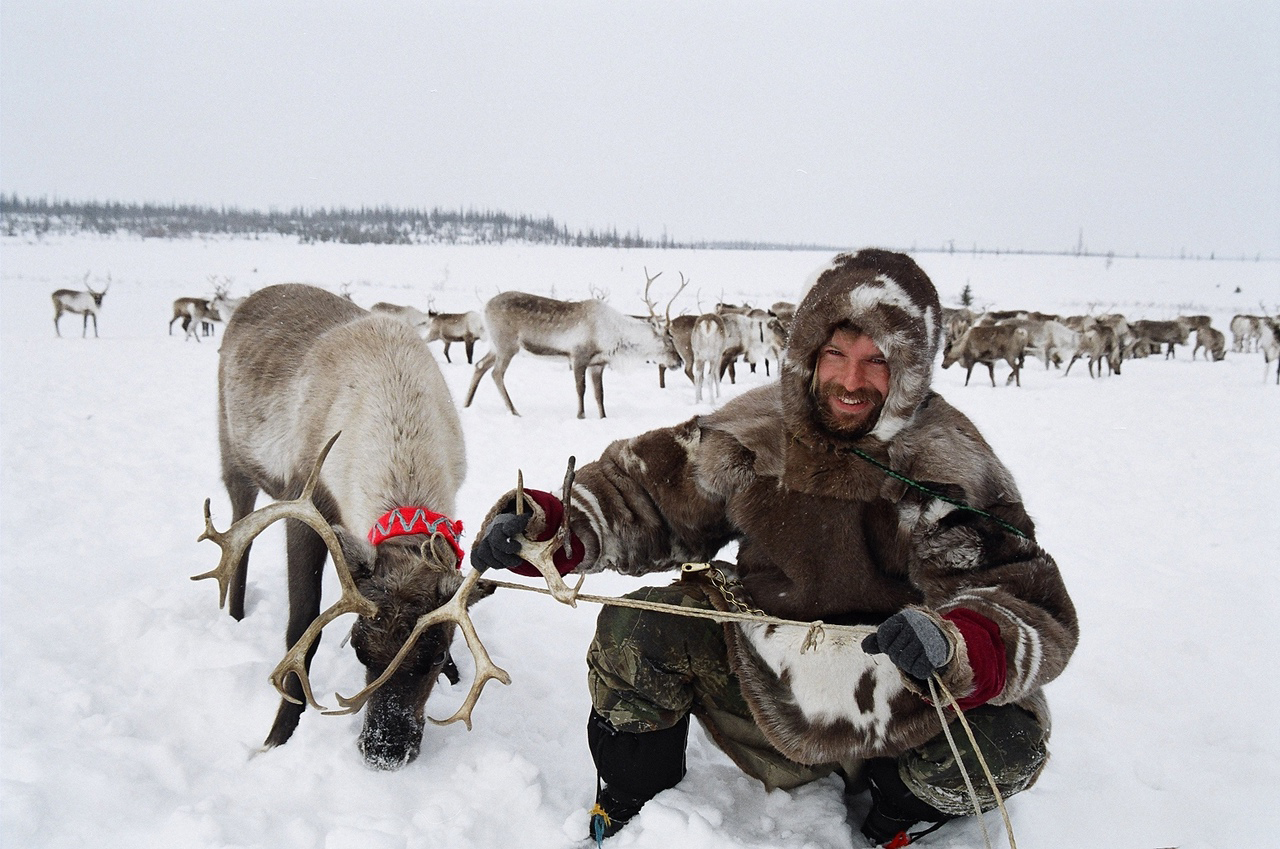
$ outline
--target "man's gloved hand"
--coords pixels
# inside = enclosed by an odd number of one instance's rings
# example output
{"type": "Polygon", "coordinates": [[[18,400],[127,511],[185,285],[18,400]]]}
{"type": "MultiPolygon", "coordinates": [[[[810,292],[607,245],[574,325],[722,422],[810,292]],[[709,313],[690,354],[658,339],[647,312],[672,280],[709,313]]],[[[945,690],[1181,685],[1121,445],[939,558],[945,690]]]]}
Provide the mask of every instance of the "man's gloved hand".
{"type": "Polygon", "coordinates": [[[527,512],[518,515],[514,513],[502,513],[494,517],[486,529],[484,534],[473,547],[470,558],[473,566],[482,572],[491,568],[512,569],[524,563],[518,554],[522,546],[523,534],[531,518],[531,513],[527,512]]]}
{"type": "Polygon", "coordinates": [[[952,656],[953,648],[947,636],[928,616],[916,610],[908,609],[892,615],[880,625],[875,633],[863,639],[862,648],[870,654],[883,653],[906,674],[921,682],[928,680],[932,673],[944,668],[952,656]]]}

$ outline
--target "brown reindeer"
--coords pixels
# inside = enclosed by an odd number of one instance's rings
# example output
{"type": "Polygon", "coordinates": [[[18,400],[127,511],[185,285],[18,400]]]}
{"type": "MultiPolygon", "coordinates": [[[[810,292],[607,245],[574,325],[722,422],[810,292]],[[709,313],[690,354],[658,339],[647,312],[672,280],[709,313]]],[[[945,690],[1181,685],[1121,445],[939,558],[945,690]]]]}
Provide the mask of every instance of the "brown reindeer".
{"type": "Polygon", "coordinates": [[[485,308],[485,323],[490,335],[491,350],[476,364],[464,406],[470,406],[481,379],[490,369],[501,396],[512,414],[518,415],[505,386],[505,375],[512,358],[522,349],[536,355],[568,357],[574,375],[578,401],[577,418],[585,418],[584,401],[586,377],[589,372],[600,417],[605,418],[602,374],[605,367],[614,360],[635,359],[654,361],[671,369],[681,365],[667,322],[657,315],[654,305],[649,299],[649,287],[660,274],[648,279],[643,297],[649,308],[649,319],[637,319],[618,312],[598,299],[569,302],[516,291],[500,293],[489,300],[485,308]]]}
{"type": "Polygon", "coordinates": [[[980,363],[987,365],[993,388],[995,384],[994,371],[994,362],[1003,358],[1013,369],[1005,384],[1016,382],[1020,387],[1020,368],[1029,339],[1027,331],[1021,327],[1009,325],[975,325],[967,330],[944,355],[942,366],[945,370],[958,361],[966,368],[966,387],[969,381],[974,365],[980,363]]]}
{"type": "MultiPolygon", "coordinates": [[[[287,284],[268,287],[248,297],[228,322],[220,354],[218,415],[223,478],[232,506],[233,529],[219,535],[207,521],[207,535],[224,547],[220,567],[199,577],[215,577],[235,619],[244,617],[248,558],[253,537],[275,518],[291,518],[286,527],[290,606],[286,638],[290,651],[272,679],[284,695],[265,746],[283,745],[293,733],[307,702],[316,707],[306,676],[323,627],[342,612],[359,612],[349,639],[367,671],[367,691],[344,703],[352,710],[370,700],[358,744],[369,765],[393,770],[411,761],[420,750],[426,701],[440,673],[456,675],[449,653],[456,621],[480,662],[468,624],[449,616],[427,617],[464,588],[456,539],[459,526],[449,520],[466,468],[461,425],[446,383],[428,346],[412,328],[393,318],[369,313],[340,296],[311,286],[287,284]],[[326,554],[332,554],[343,588],[343,601],[321,615],[321,576],[326,554]],[[294,499],[251,512],[260,489],[275,499],[294,499]]],[[[478,598],[467,583],[465,598],[451,602],[453,612],[478,598]]]]}
{"type": "Polygon", "coordinates": [[[1130,344],[1130,350],[1137,352],[1145,345],[1151,353],[1159,352],[1161,345],[1165,345],[1165,359],[1176,357],[1175,346],[1188,344],[1189,329],[1187,324],[1181,320],[1162,321],[1144,320],[1136,320],[1129,325],[1136,341],[1130,344]]]}
{"type": "MultiPolygon", "coordinates": [[[[682,361],[684,372],[691,382],[696,383],[693,368],[693,353],[691,345],[691,334],[698,316],[690,315],[680,315],[670,320],[669,328],[677,354],[682,361]]],[[[665,388],[665,373],[668,367],[660,363],[658,367],[660,388],[665,388]]]]}
{"type": "Polygon", "coordinates": [[[1222,361],[1225,357],[1225,337],[1223,333],[1207,325],[1196,327],[1196,340],[1192,356],[1194,361],[1198,352],[1202,347],[1205,351],[1205,359],[1209,360],[1212,355],[1213,361],[1222,361]]]}
{"type": "Polygon", "coordinates": [[[1087,329],[1080,333],[1077,347],[1064,372],[1064,377],[1068,376],[1071,366],[1078,360],[1087,357],[1090,377],[1094,377],[1094,369],[1096,364],[1097,377],[1103,377],[1102,369],[1104,361],[1110,369],[1108,373],[1120,374],[1123,358],[1123,347],[1115,330],[1110,325],[1097,321],[1087,324],[1087,329]]]}
{"type": "Polygon", "coordinates": [[[63,313],[81,314],[83,318],[82,338],[87,337],[87,325],[92,316],[95,329],[95,338],[98,338],[98,326],[97,315],[110,284],[110,278],[102,291],[95,291],[88,284],[88,273],[85,278],[86,291],[59,289],[52,293],[52,300],[55,312],[54,319],[56,336],[60,337],[59,319],[63,313]]]}

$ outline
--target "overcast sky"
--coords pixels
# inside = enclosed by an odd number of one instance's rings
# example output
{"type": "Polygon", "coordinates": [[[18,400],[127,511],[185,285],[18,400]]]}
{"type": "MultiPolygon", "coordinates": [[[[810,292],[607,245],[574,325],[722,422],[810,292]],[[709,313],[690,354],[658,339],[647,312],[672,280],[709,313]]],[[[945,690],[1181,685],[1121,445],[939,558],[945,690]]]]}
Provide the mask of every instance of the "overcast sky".
{"type": "Polygon", "coordinates": [[[0,190],[21,196],[269,207],[365,205],[492,209],[555,218],[574,229],[609,228],[683,240],[740,239],[846,246],[1072,248],[1079,240],[1096,251],[1280,256],[1280,2],[1147,3],[791,2],[395,2],[227,2],[0,0],[0,190]]]}

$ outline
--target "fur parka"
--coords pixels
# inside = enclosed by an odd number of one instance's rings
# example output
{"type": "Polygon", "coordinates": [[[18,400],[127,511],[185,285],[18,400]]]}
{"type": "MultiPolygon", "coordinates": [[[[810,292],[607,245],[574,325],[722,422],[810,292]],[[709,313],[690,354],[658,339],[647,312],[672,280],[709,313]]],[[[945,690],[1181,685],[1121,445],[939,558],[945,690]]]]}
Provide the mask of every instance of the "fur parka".
{"type": "MultiPolygon", "coordinates": [[[[991,702],[1021,704],[1049,725],[1041,687],[1061,673],[1078,642],[1078,620],[1056,564],[1040,546],[1013,479],[970,420],[928,388],[941,337],[941,309],[932,283],[909,257],[880,250],[840,255],[813,279],[797,310],[778,382],[746,392],[712,414],[611,444],[598,460],[579,469],[572,493],[571,528],[586,550],[579,571],[613,570],[635,576],[714,558],[728,543],[737,542],[736,569],[752,603],[777,618],[874,625],[905,607],[918,607],[949,634],[957,649],[942,679],[958,699],[973,691],[973,677],[960,633],[941,615],[959,607],[973,610],[998,625],[1007,661],[1005,687],[991,702]],[[890,363],[890,385],[880,417],[870,433],[851,442],[824,430],[816,417],[812,385],[817,355],[837,325],[870,335],[890,363]],[[896,473],[892,476],[854,450],[896,473]]],[[[828,638],[816,651],[800,651],[807,630],[799,627],[726,624],[732,664],[756,720],[774,747],[799,764],[819,764],[895,755],[940,732],[936,712],[883,655],[867,655],[855,639],[828,638]]]]}

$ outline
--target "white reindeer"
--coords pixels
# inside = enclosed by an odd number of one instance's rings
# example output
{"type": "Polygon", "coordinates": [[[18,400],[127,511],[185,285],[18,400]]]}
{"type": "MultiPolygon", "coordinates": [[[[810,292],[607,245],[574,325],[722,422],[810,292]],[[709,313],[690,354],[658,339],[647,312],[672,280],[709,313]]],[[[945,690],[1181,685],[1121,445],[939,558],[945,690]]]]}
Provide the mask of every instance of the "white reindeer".
{"type": "Polygon", "coordinates": [[[98,311],[102,308],[103,299],[110,285],[110,276],[102,291],[95,291],[88,284],[89,275],[86,273],[84,280],[87,291],[59,289],[52,293],[52,299],[55,312],[54,316],[55,332],[60,339],[59,320],[63,313],[79,314],[83,316],[82,338],[86,338],[89,319],[92,317],[95,330],[95,338],[98,338],[98,311]]]}
{"type": "Polygon", "coordinates": [[[1259,334],[1257,346],[1264,354],[1264,382],[1272,360],[1277,360],[1276,377],[1276,383],[1280,386],[1280,319],[1272,318],[1263,316],[1260,320],[1258,326],[1259,334]]]}
{"type": "Polygon", "coordinates": [[[397,318],[421,333],[426,331],[430,327],[431,319],[429,315],[414,307],[406,305],[401,305],[385,302],[377,302],[370,307],[371,312],[385,314],[397,318]]]}
{"type": "Polygon", "coordinates": [[[707,313],[696,318],[690,333],[690,348],[692,359],[692,366],[695,377],[695,401],[701,404],[704,387],[707,387],[708,399],[713,404],[719,396],[721,379],[720,368],[726,345],[726,330],[724,318],[714,313],[707,313]]]}
{"type": "Polygon", "coordinates": [[[486,372],[493,369],[493,380],[512,415],[518,415],[505,386],[505,374],[512,359],[521,349],[537,355],[568,357],[574,376],[578,400],[577,418],[585,418],[584,403],[586,377],[589,372],[600,417],[605,418],[602,375],[605,367],[614,360],[635,359],[653,361],[668,368],[677,368],[681,363],[666,321],[657,315],[648,293],[651,284],[661,273],[650,278],[646,272],[647,281],[644,296],[650,315],[647,320],[629,317],[613,309],[598,299],[568,302],[516,291],[500,293],[489,300],[485,307],[485,318],[491,349],[476,365],[464,406],[470,406],[480,381],[486,372]]]}

